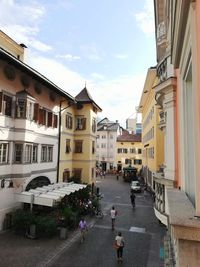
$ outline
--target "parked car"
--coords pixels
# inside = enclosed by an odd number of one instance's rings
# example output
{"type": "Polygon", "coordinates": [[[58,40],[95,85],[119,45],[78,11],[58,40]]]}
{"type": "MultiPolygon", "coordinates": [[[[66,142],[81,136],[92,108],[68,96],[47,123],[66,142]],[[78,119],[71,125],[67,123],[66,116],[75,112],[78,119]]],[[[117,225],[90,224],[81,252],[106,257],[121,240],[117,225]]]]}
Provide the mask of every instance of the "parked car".
{"type": "Polygon", "coordinates": [[[139,181],[132,181],[131,184],[131,190],[133,190],[135,192],[141,192],[141,187],[139,181]]]}

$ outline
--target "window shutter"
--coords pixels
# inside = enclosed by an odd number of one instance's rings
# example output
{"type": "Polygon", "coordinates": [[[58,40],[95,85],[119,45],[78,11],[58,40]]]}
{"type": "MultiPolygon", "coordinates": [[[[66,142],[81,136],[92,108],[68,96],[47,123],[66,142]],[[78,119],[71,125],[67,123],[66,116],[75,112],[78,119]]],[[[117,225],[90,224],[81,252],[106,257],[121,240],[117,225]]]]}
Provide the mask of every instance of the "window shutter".
{"type": "Polygon", "coordinates": [[[2,98],[3,94],[4,93],[0,92],[0,112],[2,112],[2,98]]]}
{"type": "Polygon", "coordinates": [[[70,117],[70,129],[74,128],[73,127],[73,119],[74,118],[70,117]]]}
{"type": "Polygon", "coordinates": [[[85,130],[86,128],[86,118],[82,118],[82,129],[85,130]]]}
{"type": "Polygon", "coordinates": [[[34,118],[33,118],[35,122],[38,122],[39,118],[39,105],[40,104],[36,103],[34,105],[34,118]]]}
{"type": "Polygon", "coordinates": [[[39,111],[39,124],[43,124],[43,109],[40,108],[39,111]]]}
{"type": "Polygon", "coordinates": [[[52,120],[53,116],[52,112],[48,112],[48,120],[47,125],[48,127],[52,127],[52,120]]]}
{"type": "Polygon", "coordinates": [[[58,116],[54,114],[53,117],[54,117],[53,126],[55,128],[57,128],[58,120],[58,116]]]}

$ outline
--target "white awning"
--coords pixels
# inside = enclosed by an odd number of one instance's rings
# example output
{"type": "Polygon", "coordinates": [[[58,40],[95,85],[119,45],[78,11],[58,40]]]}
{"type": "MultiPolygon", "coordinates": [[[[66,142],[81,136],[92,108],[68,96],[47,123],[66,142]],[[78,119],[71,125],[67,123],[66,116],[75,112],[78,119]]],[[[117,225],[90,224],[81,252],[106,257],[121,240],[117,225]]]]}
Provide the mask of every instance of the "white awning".
{"type": "Polygon", "coordinates": [[[70,194],[82,189],[86,187],[87,185],[82,184],[68,183],[60,182],[62,183],[51,184],[47,186],[40,187],[34,188],[36,189],[31,189],[28,191],[24,191],[20,193],[15,193],[15,198],[16,202],[19,202],[33,204],[47,206],[53,206],[58,202],[60,202],[63,197],[70,194]]]}

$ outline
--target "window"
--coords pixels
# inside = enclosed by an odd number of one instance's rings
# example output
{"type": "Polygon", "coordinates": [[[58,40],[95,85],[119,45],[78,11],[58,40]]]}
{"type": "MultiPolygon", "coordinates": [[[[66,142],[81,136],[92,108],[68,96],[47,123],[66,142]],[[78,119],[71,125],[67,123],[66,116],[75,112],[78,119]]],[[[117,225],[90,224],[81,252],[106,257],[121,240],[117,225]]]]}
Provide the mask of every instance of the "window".
{"type": "Polygon", "coordinates": [[[11,118],[12,114],[12,97],[1,92],[0,93],[0,112],[3,112],[1,113],[7,116],[10,116],[11,118]]]}
{"type": "Polygon", "coordinates": [[[102,139],[106,139],[106,135],[102,135],[102,139]]]}
{"type": "Polygon", "coordinates": [[[23,144],[15,144],[14,160],[15,163],[22,163],[23,151],[23,144]]]}
{"type": "Polygon", "coordinates": [[[131,164],[131,159],[125,159],[125,164],[131,164]]]}
{"type": "Polygon", "coordinates": [[[96,138],[99,139],[99,135],[97,135],[96,138]]]}
{"type": "Polygon", "coordinates": [[[118,148],[117,152],[120,153],[122,153],[122,149],[120,148],[118,148]]]}
{"type": "Polygon", "coordinates": [[[130,153],[134,153],[132,154],[136,153],[136,152],[135,148],[131,148],[133,149],[130,149],[130,153]]]}
{"type": "Polygon", "coordinates": [[[69,169],[65,169],[63,172],[63,182],[68,182],[68,180],[70,177],[70,173],[69,169]]]}
{"type": "Polygon", "coordinates": [[[47,161],[50,162],[54,161],[53,160],[53,147],[52,146],[48,146],[47,152],[48,151],[47,157],[47,161]]]}
{"type": "Polygon", "coordinates": [[[33,163],[37,163],[38,159],[38,145],[33,145],[33,150],[32,157],[32,161],[33,163]]]}
{"type": "Polygon", "coordinates": [[[68,129],[72,129],[73,127],[73,119],[71,114],[67,114],[66,117],[66,128],[68,129]]]}
{"type": "Polygon", "coordinates": [[[83,141],[81,140],[77,140],[73,141],[75,142],[75,151],[73,152],[78,153],[82,153],[83,151],[82,152],[83,141]]]}
{"type": "Polygon", "coordinates": [[[95,141],[92,141],[92,154],[96,153],[95,152],[95,141]]]}
{"type": "Polygon", "coordinates": [[[70,145],[70,139],[66,139],[66,144],[65,153],[70,153],[71,150],[70,145]]]}
{"type": "Polygon", "coordinates": [[[92,121],[92,130],[95,134],[96,130],[96,119],[93,118],[92,121]]]}
{"type": "Polygon", "coordinates": [[[82,117],[76,117],[76,130],[85,130],[86,128],[86,118],[85,118],[81,116],[82,117]]]}
{"type": "Polygon", "coordinates": [[[138,149],[138,154],[142,154],[142,149],[138,149]]]}
{"type": "Polygon", "coordinates": [[[27,101],[27,116],[26,116],[28,120],[33,120],[34,114],[34,103],[30,101],[27,101]]]}
{"type": "Polygon", "coordinates": [[[104,143],[102,143],[101,146],[101,148],[106,148],[106,144],[104,143]]]}
{"type": "Polygon", "coordinates": [[[0,163],[7,163],[8,161],[8,154],[9,144],[7,143],[0,143],[0,163]]]}
{"type": "Polygon", "coordinates": [[[26,114],[26,100],[24,99],[17,98],[16,103],[16,117],[19,118],[25,118],[26,114]]]}
{"type": "Polygon", "coordinates": [[[127,153],[129,151],[126,149],[127,148],[123,149],[123,153],[127,153]]]}
{"type": "Polygon", "coordinates": [[[41,162],[46,162],[47,160],[47,146],[42,146],[41,151],[41,162]]]}
{"type": "Polygon", "coordinates": [[[141,165],[142,164],[142,160],[140,159],[134,159],[134,165],[141,165]]]}
{"type": "Polygon", "coordinates": [[[81,181],[81,179],[82,169],[80,169],[76,168],[78,169],[73,169],[73,174],[74,178],[81,181]]]}
{"type": "Polygon", "coordinates": [[[42,145],[41,150],[41,162],[52,162],[53,160],[53,146],[46,145],[42,145]]]}
{"type": "Polygon", "coordinates": [[[154,147],[152,147],[148,149],[148,157],[153,159],[154,157],[154,147]]]}
{"type": "Polygon", "coordinates": [[[25,163],[30,163],[31,161],[32,147],[32,145],[30,145],[26,144],[25,147],[25,152],[24,159],[25,163]]]}

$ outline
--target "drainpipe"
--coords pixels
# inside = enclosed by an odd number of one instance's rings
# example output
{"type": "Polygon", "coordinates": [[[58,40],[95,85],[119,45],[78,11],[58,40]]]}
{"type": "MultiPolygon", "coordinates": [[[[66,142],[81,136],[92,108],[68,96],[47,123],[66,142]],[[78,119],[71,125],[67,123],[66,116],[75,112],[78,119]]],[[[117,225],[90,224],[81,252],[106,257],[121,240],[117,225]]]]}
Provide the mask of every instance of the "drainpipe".
{"type": "Polygon", "coordinates": [[[60,151],[61,135],[61,115],[62,111],[63,111],[68,108],[74,104],[74,102],[70,101],[67,102],[70,103],[66,108],[65,106],[62,110],[61,108],[62,102],[68,101],[66,100],[62,100],[61,102],[60,100],[59,113],[59,118],[58,133],[58,152],[57,167],[57,179],[56,181],[58,184],[59,180],[59,172],[60,166],[59,168],[60,158],[60,151]]]}

